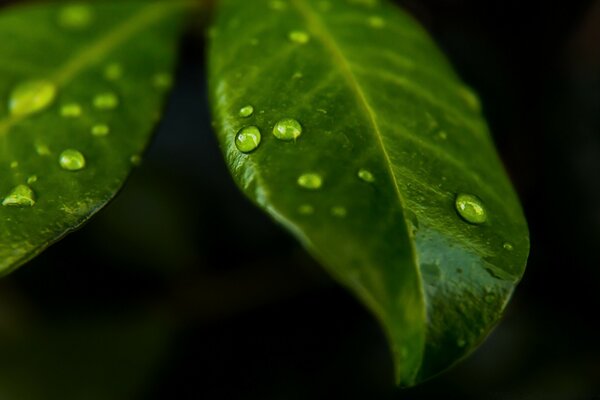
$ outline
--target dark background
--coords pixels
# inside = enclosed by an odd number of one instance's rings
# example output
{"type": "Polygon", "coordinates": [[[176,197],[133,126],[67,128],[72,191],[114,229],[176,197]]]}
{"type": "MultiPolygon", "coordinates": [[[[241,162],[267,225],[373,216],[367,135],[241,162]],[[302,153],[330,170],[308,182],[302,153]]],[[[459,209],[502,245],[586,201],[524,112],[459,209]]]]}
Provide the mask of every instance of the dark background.
{"type": "Polygon", "coordinates": [[[0,283],[0,400],[76,399],[427,399],[600,399],[599,283],[600,277],[600,75],[600,1],[554,1],[408,0],[397,2],[410,10],[431,32],[466,82],[479,92],[500,153],[522,199],[531,230],[532,248],[528,269],[500,326],[471,357],[441,376],[408,391],[393,390],[391,359],[377,324],[356,300],[330,280],[294,240],[244,199],[232,183],[210,128],[206,91],[203,49],[193,33],[183,43],[177,83],[166,113],[144,165],[135,172],[119,197],[81,230],[57,244],[0,283]]]}

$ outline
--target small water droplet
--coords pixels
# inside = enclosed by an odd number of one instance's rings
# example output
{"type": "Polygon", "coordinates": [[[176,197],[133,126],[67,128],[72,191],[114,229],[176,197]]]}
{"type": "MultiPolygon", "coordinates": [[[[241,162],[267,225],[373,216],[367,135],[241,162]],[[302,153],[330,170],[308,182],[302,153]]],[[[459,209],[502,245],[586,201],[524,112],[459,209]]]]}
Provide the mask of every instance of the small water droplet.
{"type": "Polygon", "coordinates": [[[439,139],[444,140],[446,140],[448,136],[446,132],[442,130],[440,131],[439,131],[437,135],[439,139]]]}
{"type": "Polygon", "coordinates": [[[465,339],[463,338],[459,338],[457,341],[457,346],[462,348],[466,346],[467,343],[465,339]]]}
{"type": "Polygon", "coordinates": [[[76,30],[87,28],[91,23],[93,19],[93,14],[92,10],[89,6],[81,4],[73,4],[62,8],[59,13],[58,18],[58,23],[62,28],[76,30]]]}
{"type": "Polygon", "coordinates": [[[82,153],[77,150],[73,149],[67,149],[62,152],[59,157],[59,163],[62,168],[69,171],[77,171],[81,170],[85,167],[86,163],[85,158],[82,153]]]}
{"type": "Polygon", "coordinates": [[[29,177],[28,176],[27,183],[31,185],[32,184],[38,181],[38,179],[37,175],[33,175],[29,177]]]}
{"type": "Polygon", "coordinates": [[[455,206],[458,213],[466,222],[473,224],[481,224],[487,221],[487,213],[482,201],[477,197],[473,195],[464,193],[458,195],[455,202],[455,206]]]}
{"type": "Polygon", "coordinates": [[[281,0],[273,0],[269,2],[269,6],[272,10],[281,11],[285,9],[286,9],[286,4],[281,0]]]}
{"type": "Polygon", "coordinates": [[[298,208],[298,212],[303,215],[310,215],[314,214],[314,210],[315,211],[313,206],[308,204],[303,204],[298,208]]]}
{"type": "Polygon", "coordinates": [[[295,31],[291,31],[288,35],[289,40],[295,43],[301,44],[305,44],[309,42],[310,41],[310,37],[308,33],[304,32],[305,31],[293,30],[295,31]]]}
{"type": "Polygon", "coordinates": [[[254,108],[252,105],[248,105],[243,107],[239,110],[239,116],[245,118],[252,116],[254,112],[254,108]]]}
{"type": "Polygon", "coordinates": [[[296,72],[292,75],[292,79],[297,80],[301,79],[303,78],[303,74],[300,72],[296,72]]]}
{"type": "Polygon", "coordinates": [[[320,108],[316,110],[318,111],[316,112],[319,112],[323,114],[327,114],[328,113],[327,110],[320,108]]]}
{"type": "Polygon", "coordinates": [[[104,70],[104,75],[105,79],[112,81],[117,80],[121,78],[123,74],[123,70],[121,65],[117,63],[112,63],[108,65],[107,65],[104,70]]]}
{"type": "Polygon", "coordinates": [[[134,166],[140,166],[142,163],[142,158],[141,156],[136,154],[137,155],[132,155],[130,158],[130,163],[134,166]]]}
{"type": "Polygon", "coordinates": [[[298,121],[290,118],[286,118],[281,120],[276,123],[273,129],[273,135],[277,138],[285,141],[296,140],[302,133],[302,127],[298,121]]]}
{"type": "Polygon", "coordinates": [[[115,109],[119,104],[119,100],[116,94],[108,92],[106,93],[101,93],[94,97],[93,102],[94,107],[98,109],[105,110],[115,109]]]}
{"type": "Polygon", "coordinates": [[[11,161],[10,167],[11,169],[15,169],[18,168],[19,164],[19,162],[17,161],[13,161],[12,163],[11,161]]]}
{"type": "Polygon", "coordinates": [[[503,247],[505,250],[510,251],[514,250],[514,246],[510,243],[509,242],[505,242],[503,245],[503,247]]]}
{"type": "Polygon", "coordinates": [[[29,186],[21,184],[17,186],[11,191],[7,197],[5,197],[2,203],[3,206],[28,207],[34,206],[36,201],[35,200],[35,195],[33,191],[29,186]]]}
{"type": "Polygon", "coordinates": [[[360,169],[357,174],[360,179],[366,182],[371,183],[375,181],[375,178],[373,174],[368,170],[364,169],[360,169]]]}
{"type": "Polygon", "coordinates": [[[9,98],[8,107],[11,114],[17,116],[22,116],[32,114],[43,110],[51,105],[56,97],[57,89],[55,85],[49,81],[45,80],[35,80],[22,83],[16,86],[11,93],[9,98]]]}
{"type": "Polygon", "coordinates": [[[108,125],[104,124],[97,124],[91,127],[91,133],[93,136],[97,136],[99,137],[108,135],[110,132],[110,128],[108,125]]]}
{"type": "Polygon", "coordinates": [[[323,182],[323,178],[319,174],[313,173],[307,173],[300,176],[297,180],[297,184],[302,187],[306,189],[312,190],[316,190],[322,187],[323,182]]]}
{"type": "Polygon", "coordinates": [[[347,210],[345,207],[339,206],[333,206],[331,210],[331,215],[338,218],[343,218],[347,216],[347,210]]]}
{"type": "Polygon", "coordinates": [[[35,147],[36,153],[41,156],[50,155],[50,150],[48,146],[44,144],[36,144],[35,147]]]}
{"type": "Polygon", "coordinates": [[[158,89],[165,90],[167,90],[171,88],[173,84],[173,78],[171,74],[163,72],[164,73],[158,73],[153,76],[153,86],[158,89]]]}
{"type": "Polygon", "coordinates": [[[378,16],[372,16],[368,18],[368,23],[371,27],[379,29],[384,27],[385,25],[385,21],[382,17],[378,16]]]}
{"type": "Polygon", "coordinates": [[[77,103],[69,103],[62,106],[60,112],[61,116],[67,118],[75,118],[80,117],[82,113],[82,109],[80,105],[77,103]]]}
{"type": "Polygon", "coordinates": [[[238,132],[235,139],[235,144],[238,150],[243,153],[249,153],[255,150],[259,147],[261,140],[261,134],[259,128],[255,126],[249,126],[241,129],[238,132]]]}

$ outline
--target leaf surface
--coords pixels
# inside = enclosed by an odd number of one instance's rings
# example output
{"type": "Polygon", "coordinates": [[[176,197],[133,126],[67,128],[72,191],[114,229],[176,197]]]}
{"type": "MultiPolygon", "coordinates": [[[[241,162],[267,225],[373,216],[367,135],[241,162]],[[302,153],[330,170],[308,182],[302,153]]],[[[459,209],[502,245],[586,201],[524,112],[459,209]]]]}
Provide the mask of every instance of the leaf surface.
{"type": "MultiPolygon", "coordinates": [[[[247,2],[243,0],[222,0],[211,35],[210,56],[210,80],[213,111],[218,134],[228,164],[237,183],[250,198],[298,237],[334,277],[356,294],[381,322],[394,356],[397,382],[407,387],[441,372],[474,349],[498,322],[512,292],[523,273],[529,248],[528,231],[519,203],[497,155],[481,112],[478,97],[461,81],[424,30],[411,17],[388,3],[376,1],[304,0],[247,2]],[[239,133],[240,129],[254,126],[262,133],[258,147],[254,128],[239,133]],[[300,136],[290,119],[297,121],[302,129],[300,136]]],[[[259,251],[270,251],[268,243],[259,251]]]]}
{"type": "Polygon", "coordinates": [[[87,220],[116,194],[133,167],[138,164],[162,109],[163,101],[170,83],[185,3],[177,1],[155,2],[114,1],[83,4],[54,4],[8,7],[0,12],[0,157],[0,274],[8,273],[87,220]]]}

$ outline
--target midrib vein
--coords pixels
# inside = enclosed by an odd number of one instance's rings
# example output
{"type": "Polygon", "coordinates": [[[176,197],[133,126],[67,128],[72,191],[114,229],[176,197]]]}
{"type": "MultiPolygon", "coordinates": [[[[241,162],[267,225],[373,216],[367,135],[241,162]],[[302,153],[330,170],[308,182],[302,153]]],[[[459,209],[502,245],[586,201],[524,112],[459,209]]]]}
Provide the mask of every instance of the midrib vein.
{"type": "MultiPolygon", "coordinates": [[[[80,52],[76,54],[54,73],[48,78],[52,82],[59,88],[63,86],[69,82],[88,66],[98,61],[104,56],[120,45],[126,42],[137,33],[146,27],[158,21],[168,17],[171,13],[188,4],[185,2],[170,2],[168,3],[157,3],[147,6],[124,21],[114,29],[80,52]]],[[[17,115],[15,116],[10,116],[0,121],[0,136],[9,132],[10,128],[29,115],[17,115]]]]}

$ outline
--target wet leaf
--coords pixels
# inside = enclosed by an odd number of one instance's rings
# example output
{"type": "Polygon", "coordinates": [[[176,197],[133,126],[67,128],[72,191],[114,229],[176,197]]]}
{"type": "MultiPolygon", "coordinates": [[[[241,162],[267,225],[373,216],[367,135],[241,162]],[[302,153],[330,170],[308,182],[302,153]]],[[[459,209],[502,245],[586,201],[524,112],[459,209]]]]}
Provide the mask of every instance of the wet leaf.
{"type": "MultiPolygon", "coordinates": [[[[251,2],[240,0],[222,0],[211,36],[210,80],[213,109],[220,141],[233,177],[248,196],[301,240],[330,273],[353,292],[375,314],[387,335],[395,362],[397,382],[408,387],[441,372],[472,351],[498,322],[514,288],[523,273],[529,249],[528,232],[521,208],[494,148],[477,96],[461,81],[424,30],[408,15],[384,1],[303,0],[251,2]],[[252,125],[262,134],[258,147],[249,152],[236,148],[237,134],[252,125]],[[254,113],[248,117],[241,110],[252,105],[254,113]]],[[[270,251],[268,243],[258,251],[270,251]]]]}
{"type": "Polygon", "coordinates": [[[145,148],[159,116],[167,90],[170,84],[183,12],[187,4],[179,1],[143,2],[116,1],[97,3],[37,5],[4,8],[0,14],[0,110],[0,274],[8,273],[87,220],[115,195],[145,148]]]}

